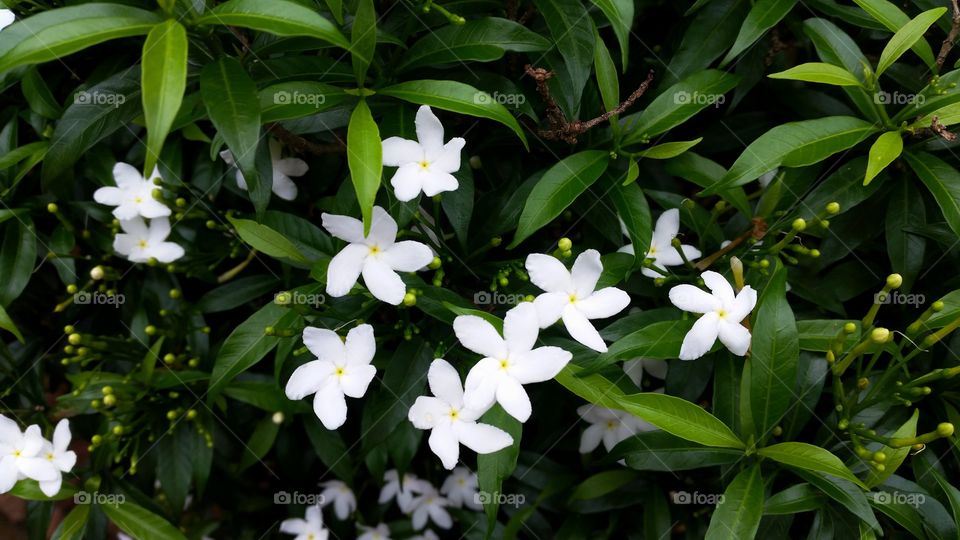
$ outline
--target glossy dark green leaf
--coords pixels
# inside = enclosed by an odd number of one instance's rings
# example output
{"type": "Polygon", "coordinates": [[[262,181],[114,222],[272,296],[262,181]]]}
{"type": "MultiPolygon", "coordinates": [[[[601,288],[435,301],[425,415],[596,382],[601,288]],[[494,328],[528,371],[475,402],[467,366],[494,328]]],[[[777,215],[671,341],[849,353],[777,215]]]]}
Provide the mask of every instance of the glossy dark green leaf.
{"type": "Polygon", "coordinates": [[[861,86],[862,84],[857,77],[844,68],[830,64],[812,62],[795,66],[787,70],[769,75],[770,78],[813,82],[839,86],[861,86]]]}
{"type": "Polygon", "coordinates": [[[310,262],[300,251],[294,243],[285,236],[267,226],[251,220],[241,219],[228,216],[228,219],[235,229],[240,238],[254,249],[274,258],[283,259],[302,264],[308,267],[310,262]]]}
{"type": "Polygon", "coordinates": [[[481,417],[480,421],[497,427],[507,432],[513,439],[513,444],[496,452],[477,455],[477,473],[480,493],[485,495],[483,499],[485,512],[487,517],[487,529],[492,530],[495,523],[499,506],[499,499],[502,492],[503,481],[511,475],[516,468],[522,431],[522,424],[504,411],[500,404],[496,404],[481,417]]]}
{"type": "Polygon", "coordinates": [[[742,459],[744,453],[740,450],[725,448],[713,448],[688,441],[664,431],[656,430],[638,434],[623,441],[613,448],[605,460],[611,462],[623,458],[629,468],[640,470],[657,471],[682,471],[735,463],[742,459]]]}
{"type": "Polygon", "coordinates": [[[353,98],[344,92],[341,88],[323,83],[308,81],[290,81],[269,86],[259,92],[261,115],[261,121],[265,124],[280,121],[300,118],[317,114],[340,105],[353,98]]]}
{"type": "Polygon", "coordinates": [[[186,87],[188,41],[185,27],[173,20],[168,20],[152,28],[144,43],[141,66],[142,101],[148,135],[144,174],[151,174],[158,159],[165,140],[180,109],[186,87]]]}
{"type": "Polygon", "coordinates": [[[769,497],[764,504],[764,515],[783,515],[801,513],[816,510],[824,504],[825,498],[820,491],[809,484],[803,483],[792,486],[769,497]]]}
{"type": "Polygon", "coordinates": [[[288,0],[231,0],[217,6],[195,21],[198,24],[234,26],[272,33],[279,36],[300,36],[317,38],[347,50],[351,49],[350,44],[333,24],[310,8],[288,0]]]}
{"type": "Polygon", "coordinates": [[[947,11],[947,7],[942,7],[923,12],[899,28],[884,48],[877,64],[876,72],[877,78],[909,49],[919,42],[923,40],[923,35],[931,25],[947,11]]]}
{"type": "Polygon", "coordinates": [[[0,244],[0,276],[4,277],[0,285],[0,306],[7,306],[20,295],[32,277],[37,254],[37,239],[33,222],[28,218],[24,217],[8,222],[3,228],[2,244],[0,244]]]}
{"type": "Polygon", "coordinates": [[[54,532],[51,540],[82,540],[84,536],[91,508],[91,505],[78,505],[71,510],[59,525],[54,532]]]}
{"type": "MultiPolygon", "coordinates": [[[[887,0],[855,0],[853,1],[885,27],[892,32],[897,32],[911,21],[909,16],[905,13],[894,3],[887,0]]],[[[932,67],[935,62],[932,50],[926,41],[918,41],[908,46],[913,48],[914,52],[922,59],[927,66],[932,67]]]]}
{"type": "Polygon", "coordinates": [[[908,152],[903,155],[907,162],[934,197],[945,219],[954,233],[960,236],[960,173],[952,166],[931,154],[923,152],[908,152]]]}
{"type": "Polygon", "coordinates": [[[721,66],[726,65],[749,47],[771,28],[775,25],[789,13],[797,2],[797,0],[757,0],[744,20],[733,46],[721,62],[721,66]]]}
{"type": "Polygon", "coordinates": [[[594,31],[593,20],[588,14],[586,6],[580,2],[568,2],[560,0],[534,0],[534,4],[546,23],[556,47],[560,54],[571,84],[570,95],[575,103],[579,101],[586,83],[590,76],[593,64],[594,31]]]}
{"type": "Polygon", "coordinates": [[[763,512],[764,488],[759,465],[754,465],[739,473],[727,487],[723,496],[712,516],[705,536],[707,540],[734,539],[752,539],[756,535],[763,512]]]}
{"type": "Polygon", "coordinates": [[[367,72],[375,51],[377,38],[377,17],[373,0],[358,0],[351,31],[351,42],[352,64],[357,83],[360,87],[364,86],[367,72]]]}
{"type": "Polygon", "coordinates": [[[256,463],[261,461],[274,445],[278,434],[280,426],[272,420],[272,414],[268,414],[259,420],[244,447],[244,451],[238,467],[238,471],[242,471],[256,463]]]}
{"type": "Polygon", "coordinates": [[[347,135],[347,159],[353,184],[360,207],[364,226],[364,233],[368,234],[371,224],[373,207],[380,185],[382,173],[382,145],[378,127],[365,100],[360,100],[351,115],[347,135]]]}
{"type": "Polygon", "coordinates": [[[739,31],[741,25],[750,7],[750,3],[744,0],[709,0],[702,10],[698,10],[695,16],[689,25],[677,50],[670,58],[667,71],[661,78],[665,83],[670,84],[708,67],[732,45],[739,31]]]}
{"type": "Polygon", "coordinates": [[[624,225],[638,261],[642,258],[649,248],[652,237],[652,219],[648,203],[642,189],[636,184],[623,185],[619,182],[619,178],[614,178],[614,185],[607,194],[613,202],[618,214],[624,225]]]}
{"type": "Polygon", "coordinates": [[[98,505],[99,509],[122,531],[135,538],[148,538],[152,540],[187,540],[184,535],[168,521],[144,508],[131,502],[125,502],[117,505],[109,504],[98,505]]]}
{"type": "Polygon", "coordinates": [[[924,268],[924,256],[926,252],[927,239],[910,231],[926,226],[926,210],[921,190],[912,182],[904,181],[895,186],[887,207],[885,226],[885,232],[887,251],[891,264],[891,270],[900,274],[903,278],[903,290],[910,291],[915,280],[924,268]]]}
{"type": "Polygon", "coordinates": [[[627,69],[629,58],[629,48],[628,44],[635,10],[634,2],[630,0],[591,0],[591,2],[601,10],[609,21],[620,46],[622,71],[625,73],[627,69]]]}
{"type": "Polygon", "coordinates": [[[488,62],[500,59],[507,51],[516,52],[535,52],[544,51],[550,48],[551,42],[542,36],[511,20],[495,17],[486,17],[477,19],[472,19],[461,25],[452,24],[441,27],[431,32],[413,44],[401,59],[397,69],[404,70],[420,67],[469,62],[488,62]]]}
{"type": "Polygon", "coordinates": [[[864,483],[852,473],[840,459],[828,450],[811,444],[800,442],[784,442],[758,449],[757,453],[763,457],[769,458],[780,463],[812,472],[828,474],[854,483],[864,488],[864,483]]]}

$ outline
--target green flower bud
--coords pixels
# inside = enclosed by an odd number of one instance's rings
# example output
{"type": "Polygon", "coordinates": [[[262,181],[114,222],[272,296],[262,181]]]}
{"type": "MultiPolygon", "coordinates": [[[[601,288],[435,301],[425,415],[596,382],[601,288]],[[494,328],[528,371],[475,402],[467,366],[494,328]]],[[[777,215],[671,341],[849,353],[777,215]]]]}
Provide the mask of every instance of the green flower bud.
{"type": "Polygon", "coordinates": [[[90,406],[95,409],[97,409],[101,407],[101,401],[96,399],[95,399],[90,402],[90,406]]]}
{"type": "Polygon", "coordinates": [[[886,280],[886,286],[891,289],[895,289],[900,287],[902,285],[903,279],[901,275],[897,273],[889,275],[886,280]]]}
{"type": "Polygon", "coordinates": [[[171,410],[166,413],[166,417],[167,419],[172,421],[176,419],[178,415],[176,411],[175,410],[171,410]]]}
{"type": "Polygon", "coordinates": [[[874,343],[885,343],[890,336],[891,335],[889,330],[884,328],[876,328],[871,331],[870,338],[874,343]]]}
{"type": "Polygon", "coordinates": [[[565,237],[558,240],[558,248],[562,251],[567,251],[571,250],[573,243],[569,238],[565,237]]]}
{"type": "Polygon", "coordinates": [[[434,270],[439,269],[442,265],[442,260],[438,257],[434,257],[433,259],[428,266],[429,269],[434,270]]]}
{"type": "Polygon", "coordinates": [[[47,205],[47,211],[50,213],[57,213],[59,209],[57,204],[52,202],[47,205]]]}
{"type": "Polygon", "coordinates": [[[103,395],[110,395],[114,393],[114,391],[112,387],[108,385],[109,386],[106,386],[102,387],[101,392],[102,390],[103,395]]]}
{"type": "Polygon", "coordinates": [[[94,281],[98,281],[103,279],[105,275],[105,271],[103,267],[98,265],[93,268],[90,272],[90,276],[94,281]]]}
{"type": "Polygon", "coordinates": [[[493,247],[498,247],[502,242],[502,238],[498,236],[497,236],[490,239],[489,244],[493,247]]]}
{"type": "Polygon", "coordinates": [[[178,197],[175,201],[176,206],[181,208],[185,207],[187,203],[186,199],[182,198],[183,197],[178,197]]]}
{"type": "Polygon", "coordinates": [[[946,422],[938,424],[937,429],[937,434],[943,437],[949,437],[954,434],[955,429],[953,423],[946,422]]]}
{"type": "Polygon", "coordinates": [[[124,432],[124,427],[121,425],[115,425],[112,429],[113,434],[119,436],[123,434],[124,432]]]}
{"type": "Polygon", "coordinates": [[[278,411],[273,414],[272,418],[271,418],[273,423],[279,425],[283,423],[284,419],[284,413],[279,411],[278,411]]]}
{"type": "Polygon", "coordinates": [[[813,258],[818,258],[821,256],[821,252],[817,249],[811,249],[809,253],[809,256],[813,258]]]}
{"type": "Polygon", "coordinates": [[[192,368],[195,368],[199,366],[199,358],[193,358],[188,361],[188,366],[192,368]]]}
{"type": "Polygon", "coordinates": [[[404,295],[402,302],[404,306],[411,307],[416,305],[417,299],[416,295],[412,293],[408,292],[404,295]]]}
{"type": "Polygon", "coordinates": [[[80,334],[76,333],[73,333],[68,336],[68,340],[69,344],[74,345],[78,345],[82,342],[82,338],[80,334]]]}
{"type": "Polygon", "coordinates": [[[796,218],[792,223],[792,228],[796,231],[801,231],[805,230],[806,226],[806,221],[802,218],[796,218]]]}
{"type": "Polygon", "coordinates": [[[98,445],[102,443],[102,436],[98,434],[96,434],[91,437],[91,442],[92,442],[94,446],[98,445]]]}
{"type": "Polygon", "coordinates": [[[169,365],[174,363],[176,359],[175,355],[171,353],[167,353],[163,358],[163,362],[169,365]]]}
{"type": "Polygon", "coordinates": [[[857,328],[856,324],[852,322],[847,322],[843,327],[843,332],[847,334],[851,334],[855,332],[857,328]]]}
{"type": "Polygon", "coordinates": [[[284,291],[276,294],[274,299],[274,303],[280,305],[289,305],[292,301],[292,295],[289,291],[284,291]]]}
{"type": "Polygon", "coordinates": [[[839,202],[831,202],[826,205],[826,210],[828,214],[835,215],[839,213],[841,209],[839,202]]]}
{"type": "Polygon", "coordinates": [[[272,336],[275,335],[275,328],[272,326],[268,326],[264,328],[264,335],[268,336],[272,336]]]}
{"type": "Polygon", "coordinates": [[[171,289],[169,292],[169,297],[172,299],[178,299],[182,297],[182,293],[181,290],[177,289],[171,289]]]}
{"type": "Polygon", "coordinates": [[[69,284],[66,288],[67,293],[72,295],[77,293],[79,289],[78,289],[77,285],[73,284],[69,284]]]}
{"type": "Polygon", "coordinates": [[[73,325],[66,325],[64,328],[64,333],[69,335],[70,334],[74,333],[75,329],[73,325]]]}
{"type": "Polygon", "coordinates": [[[198,413],[195,409],[189,409],[186,413],[186,419],[191,420],[197,417],[198,413]]]}
{"type": "Polygon", "coordinates": [[[153,325],[149,325],[145,327],[144,331],[148,336],[152,336],[156,334],[157,330],[157,328],[153,325]]]}
{"type": "Polygon", "coordinates": [[[939,312],[943,310],[945,306],[944,302],[942,300],[938,300],[933,303],[931,307],[932,311],[937,312],[939,312]]]}

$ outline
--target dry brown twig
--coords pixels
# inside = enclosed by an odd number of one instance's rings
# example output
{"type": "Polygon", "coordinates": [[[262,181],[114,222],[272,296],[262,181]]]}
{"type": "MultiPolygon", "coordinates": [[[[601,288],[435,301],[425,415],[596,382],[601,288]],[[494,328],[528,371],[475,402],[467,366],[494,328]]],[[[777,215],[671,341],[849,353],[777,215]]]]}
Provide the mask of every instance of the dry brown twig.
{"type": "Polygon", "coordinates": [[[960,5],[958,5],[958,0],[951,0],[952,8],[952,26],[947,36],[942,43],[941,47],[936,60],[937,70],[938,74],[942,69],[947,56],[952,49],[955,41],[960,31],[960,5]]]}
{"type": "Polygon", "coordinates": [[[549,129],[539,130],[539,135],[548,140],[561,140],[570,144],[575,144],[579,136],[599,124],[608,120],[613,116],[619,115],[631,107],[635,101],[645,93],[654,79],[654,71],[650,70],[646,78],[632,94],[615,108],[587,121],[574,120],[569,122],[551,94],[547,82],[555,73],[542,68],[535,68],[528,64],[524,67],[526,72],[536,83],[538,92],[546,104],[546,112],[549,129]]]}

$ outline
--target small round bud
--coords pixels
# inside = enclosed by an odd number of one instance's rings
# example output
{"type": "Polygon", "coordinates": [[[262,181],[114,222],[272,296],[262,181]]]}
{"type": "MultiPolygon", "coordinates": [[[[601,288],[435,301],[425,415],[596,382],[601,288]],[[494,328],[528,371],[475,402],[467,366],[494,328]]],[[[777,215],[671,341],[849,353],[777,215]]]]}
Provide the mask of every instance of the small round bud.
{"type": "Polygon", "coordinates": [[[765,269],[769,267],[770,265],[770,261],[767,259],[762,259],[759,263],[760,267],[765,269]]]}
{"type": "Polygon", "coordinates": [[[106,386],[102,387],[101,392],[102,390],[103,395],[110,395],[114,393],[114,391],[112,387],[108,385],[109,386],[106,386]]]}
{"type": "Polygon", "coordinates": [[[796,218],[792,223],[792,228],[796,231],[801,231],[805,230],[806,226],[806,221],[802,218],[796,218]]]}
{"type": "Polygon", "coordinates": [[[90,349],[86,347],[80,347],[77,351],[77,355],[82,357],[88,355],[90,351],[90,349]]]}
{"type": "Polygon", "coordinates": [[[192,368],[195,368],[199,366],[199,358],[191,358],[188,362],[188,366],[192,368]]]}
{"type": "Polygon", "coordinates": [[[827,204],[826,209],[827,213],[831,215],[835,215],[839,213],[841,209],[839,202],[831,202],[827,204]]]}
{"type": "Polygon", "coordinates": [[[469,158],[469,163],[470,167],[474,169],[478,169],[482,168],[482,161],[480,157],[475,155],[469,158]]]}
{"type": "Polygon", "coordinates": [[[564,258],[570,258],[572,255],[572,250],[562,251],[561,256],[564,258]]]}
{"type": "Polygon", "coordinates": [[[80,334],[76,333],[73,333],[68,336],[68,340],[69,344],[74,345],[78,345],[82,342],[82,338],[80,334]]]}
{"type": "Polygon", "coordinates": [[[691,199],[684,199],[681,204],[684,208],[688,210],[692,210],[695,206],[695,202],[691,199]]]}
{"type": "Polygon", "coordinates": [[[90,402],[90,406],[95,409],[96,409],[100,408],[102,404],[100,400],[96,399],[95,399],[90,402]]]}
{"type": "Polygon", "coordinates": [[[429,269],[434,270],[439,269],[442,265],[442,260],[438,257],[434,257],[433,259],[428,266],[429,269]]]}
{"type": "Polygon", "coordinates": [[[282,305],[289,305],[292,301],[292,294],[288,291],[284,291],[276,294],[274,300],[275,304],[282,305]]]}
{"type": "Polygon", "coordinates": [[[157,328],[153,325],[149,325],[145,327],[144,331],[148,336],[152,336],[156,334],[157,332],[157,328]]]}
{"type": "Polygon", "coordinates": [[[60,210],[59,209],[57,204],[52,202],[47,205],[47,211],[50,213],[56,213],[60,210]]]}
{"type": "Polygon", "coordinates": [[[666,281],[667,280],[663,277],[656,277],[658,278],[654,278],[654,285],[658,287],[660,287],[664,285],[666,281]]]}
{"type": "Polygon", "coordinates": [[[209,334],[211,332],[211,328],[209,326],[205,326],[201,328],[201,332],[205,334],[209,334]]]}
{"type": "Polygon", "coordinates": [[[98,445],[102,443],[102,436],[98,434],[96,434],[91,437],[91,442],[92,442],[94,446],[98,445]]]}
{"type": "Polygon", "coordinates": [[[176,411],[175,410],[171,410],[166,413],[166,418],[171,421],[176,419],[178,415],[176,411]]]}
{"type": "Polygon", "coordinates": [[[778,437],[782,435],[783,431],[782,427],[778,425],[779,426],[775,426],[771,433],[776,437],[778,437]]]}
{"type": "Polygon", "coordinates": [[[283,423],[284,419],[284,413],[279,411],[276,411],[272,416],[272,422],[275,424],[279,425],[283,423]]]}
{"type": "Polygon", "coordinates": [[[95,281],[102,280],[105,276],[105,271],[103,267],[98,265],[91,269],[90,274],[91,279],[95,281]]]}
{"type": "Polygon", "coordinates": [[[843,327],[843,332],[847,334],[851,334],[855,332],[857,328],[856,324],[852,322],[847,322],[843,327]]]}
{"type": "Polygon", "coordinates": [[[114,434],[118,436],[123,434],[124,432],[124,427],[121,425],[115,425],[112,429],[113,434],[114,434]]]}
{"type": "Polygon", "coordinates": [[[885,343],[890,336],[890,330],[883,328],[876,328],[871,331],[870,338],[874,343],[885,343]]]}
{"type": "Polygon", "coordinates": [[[946,422],[938,424],[937,429],[937,433],[942,437],[949,437],[953,434],[955,429],[953,423],[946,422]]]}
{"type": "Polygon", "coordinates": [[[181,290],[177,289],[171,289],[168,294],[171,299],[178,299],[182,297],[182,293],[181,290]]]}
{"type": "Polygon", "coordinates": [[[167,353],[163,358],[163,362],[169,365],[174,363],[176,359],[175,355],[171,353],[167,353]]]}
{"type": "Polygon", "coordinates": [[[498,280],[498,284],[501,286],[505,287],[505,286],[509,285],[509,279],[505,277],[500,277],[498,280]]]}
{"type": "Polygon", "coordinates": [[[830,226],[830,221],[826,219],[823,219],[819,221],[820,226],[825,229],[829,228],[830,226]]]}
{"type": "Polygon", "coordinates": [[[862,390],[867,388],[869,385],[869,379],[865,378],[866,377],[862,377],[858,379],[857,384],[858,389],[862,390]]]}
{"type": "Polygon", "coordinates": [[[937,312],[939,312],[943,310],[945,306],[944,302],[942,300],[938,300],[933,303],[931,307],[932,311],[937,312]]]}
{"type": "Polygon", "coordinates": [[[198,413],[195,409],[188,409],[186,413],[186,419],[191,420],[197,417],[198,413]]]}
{"type": "Polygon", "coordinates": [[[274,336],[275,334],[275,328],[272,326],[268,326],[264,328],[264,335],[269,336],[274,336]]]}
{"type": "Polygon", "coordinates": [[[881,463],[876,463],[874,466],[874,467],[878,472],[882,472],[885,471],[885,465],[881,463]]]}
{"type": "Polygon", "coordinates": [[[828,350],[825,355],[827,362],[830,364],[834,363],[836,359],[834,352],[832,350],[828,350]]]}
{"type": "Polygon", "coordinates": [[[185,207],[187,203],[186,199],[182,198],[183,197],[178,197],[175,201],[176,206],[181,208],[185,207]]]}
{"type": "Polygon", "coordinates": [[[532,302],[535,300],[535,296],[531,294],[529,294],[524,297],[524,301],[528,302],[532,302]]]}
{"type": "Polygon", "coordinates": [[[846,419],[841,419],[838,424],[838,428],[842,430],[846,430],[849,426],[849,421],[846,419]]]}
{"type": "Polygon", "coordinates": [[[74,333],[75,329],[73,325],[68,325],[64,326],[64,333],[69,335],[70,334],[74,333]]]}
{"type": "Polygon", "coordinates": [[[558,248],[562,251],[567,251],[571,250],[573,243],[569,238],[565,237],[558,240],[558,248]]]}
{"type": "Polygon", "coordinates": [[[404,295],[402,302],[404,306],[410,307],[416,305],[417,299],[416,295],[412,293],[408,292],[404,295]]]}
{"type": "Polygon", "coordinates": [[[63,352],[66,354],[72,354],[75,352],[75,348],[70,345],[68,345],[63,348],[63,352]]]}
{"type": "Polygon", "coordinates": [[[903,284],[903,279],[901,275],[897,273],[889,275],[886,280],[886,286],[892,289],[898,288],[903,284]]]}
{"type": "Polygon", "coordinates": [[[818,258],[821,256],[821,252],[817,249],[811,249],[808,255],[812,258],[818,258]]]}
{"type": "Polygon", "coordinates": [[[66,287],[67,294],[75,294],[77,293],[79,289],[78,289],[77,285],[73,284],[71,284],[66,287]]]}

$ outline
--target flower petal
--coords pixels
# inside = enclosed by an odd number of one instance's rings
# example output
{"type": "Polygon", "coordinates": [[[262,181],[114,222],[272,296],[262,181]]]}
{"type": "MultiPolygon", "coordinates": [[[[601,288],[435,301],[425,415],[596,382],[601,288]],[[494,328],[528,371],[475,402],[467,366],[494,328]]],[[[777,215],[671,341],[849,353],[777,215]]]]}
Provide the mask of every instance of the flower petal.
{"type": "Polygon", "coordinates": [[[116,187],[107,186],[109,187],[102,187],[96,190],[93,195],[94,199],[98,203],[110,206],[118,206],[122,204],[124,194],[122,190],[116,187]]]}
{"type": "Polygon", "coordinates": [[[409,163],[418,161],[424,158],[424,153],[422,148],[418,142],[394,136],[382,141],[382,162],[384,166],[397,167],[409,163]]]}
{"type": "Polygon", "coordinates": [[[433,253],[428,246],[416,241],[407,240],[395,243],[388,249],[382,253],[381,258],[393,269],[400,272],[415,272],[431,263],[433,259],[433,253]]]}
{"type": "Polygon", "coordinates": [[[66,451],[70,444],[71,440],[71,432],[68,418],[64,418],[58,422],[55,428],[52,440],[53,447],[56,451],[61,452],[66,451]]]}
{"type": "Polygon", "coordinates": [[[13,11],[8,9],[0,9],[0,30],[12,24],[15,20],[15,15],[13,11]]]}
{"type": "Polygon", "coordinates": [[[376,372],[376,368],[372,365],[367,365],[347,366],[346,373],[340,380],[340,385],[345,395],[354,398],[362,398],[366,392],[369,385],[375,376],[376,372]]]}
{"type": "Polygon", "coordinates": [[[508,354],[507,344],[490,322],[478,316],[470,315],[462,315],[455,318],[453,325],[456,336],[463,346],[472,351],[483,356],[499,359],[505,359],[508,354]]]}
{"type": "Polygon", "coordinates": [[[448,173],[453,173],[458,171],[461,166],[461,152],[465,144],[465,139],[456,136],[446,143],[438,156],[431,156],[435,158],[431,162],[431,168],[448,173]]]}
{"type": "MultiPolygon", "coordinates": [[[[419,396],[415,401],[408,412],[408,419],[416,428],[421,430],[432,429],[436,426],[438,421],[442,419],[449,411],[450,407],[439,398],[428,396],[419,396]]],[[[388,499],[393,494],[392,490],[388,495],[381,494],[381,500],[385,495],[388,499]]],[[[387,487],[392,484],[388,484],[384,488],[384,493],[387,493],[387,487]]]]}
{"type": "Polygon", "coordinates": [[[479,454],[486,454],[498,451],[513,444],[513,439],[508,433],[494,426],[488,424],[471,422],[458,422],[454,427],[457,435],[464,446],[479,454]]]}
{"type": "Polygon", "coordinates": [[[364,243],[365,239],[363,233],[363,225],[361,221],[350,216],[338,215],[324,213],[321,215],[322,221],[322,226],[333,236],[349,243],[364,243]]]}
{"type": "Polygon", "coordinates": [[[334,430],[345,424],[347,413],[347,407],[345,397],[343,392],[335,377],[331,377],[317,390],[313,404],[315,413],[328,430],[334,430]]]}
{"type": "Polygon", "coordinates": [[[299,400],[307,396],[316,392],[319,388],[325,384],[334,371],[334,366],[332,362],[325,360],[315,360],[306,363],[300,366],[293,372],[288,380],[285,390],[286,396],[291,400],[299,400]]]}
{"type": "Polygon", "coordinates": [[[682,284],[671,288],[668,294],[670,301],[678,308],[685,311],[695,313],[706,313],[716,311],[722,307],[719,299],[708,293],[692,285],[686,284],[682,284]]]}
{"type": "Polygon", "coordinates": [[[545,346],[533,350],[523,355],[510,369],[510,375],[523,384],[547,381],[555,377],[569,362],[573,358],[571,353],[559,347],[551,346],[545,346]]]}
{"type": "Polygon", "coordinates": [[[663,250],[672,249],[671,245],[671,241],[675,238],[679,231],[680,218],[678,209],[669,209],[662,213],[657,220],[653,234],[651,245],[656,246],[658,250],[663,250]]]}
{"type": "Polygon", "coordinates": [[[398,200],[404,202],[410,201],[416,198],[420,193],[423,187],[423,168],[417,163],[408,163],[400,166],[389,182],[394,189],[394,193],[398,200]]]}
{"type": "Polygon", "coordinates": [[[502,377],[496,391],[497,402],[503,407],[506,412],[521,422],[526,422],[529,418],[532,412],[532,406],[528,395],[521,384],[514,377],[502,377]]]}
{"type": "Polygon", "coordinates": [[[456,191],[459,186],[458,180],[451,174],[437,170],[438,171],[429,171],[422,176],[422,188],[425,195],[431,197],[443,192],[456,191]]]}
{"type": "Polygon", "coordinates": [[[694,360],[706,354],[712,347],[718,336],[719,317],[716,313],[712,312],[704,315],[696,321],[691,329],[685,336],[681,346],[681,350],[679,356],[680,360],[694,360]]]}
{"type": "Polygon", "coordinates": [[[416,129],[418,140],[423,149],[426,154],[439,154],[443,148],[444,129],[441,123],[429,106],[423,105],[418,110],[415,120],[416,129]]]}
{"type": "Polygon", "coordinates": [[[298,535],[304,532],[307,527],[307,523],[304,519],[298,518],[291,518],[281,522],[279,529],[281,533],[293,535],[298,535]]]}
{"type": "Polygon", "coordinates": [[[545,328],[557,322],[561,317],[564,310],[569,304],[569,294],[565,292],[547,292],[536,297],[533,303],[537,311],[538,321],[540,328],[545,328]]]}
{"type": "Polygon", "coordinates": [[[583,454],[588,454],[597,448],[601,443],[604,432],[605,426],[601,424],[592,424],[585,429],[581,436],[579,448],[579,452],[583,454]]]}
{"type": "MultiPolygon", "coordinates": [[[[496,401],[496,391],[500,381],[500,361],[489,357],[481,360],[471,368],[467,375],[464,386],[465,390],[463,400],[464,405],[472,411],[485,411],[496,401]]],[[[467,412],[462,412],[461,416],[469,416],[467,412]]],[[[472,420],[478,418],[481,413],[474,418],[468,418],[472,420]]]]}
{"type": "Polygon", "coordinates": [[[157,200],[151,198],[139,203],[138,208],[139,213],[142,217],[151,219],[169,216],[171,215],[171,211],[169,207],[157,200]]]}
{"type": "Polygon", "coordinates": [[[447,529],[451,528],[453,523],[450,514],[442,507],[438,505],[431,505],[428,509],[432,521],[439,527],[443,529],[447,529]]]}
{"type": "Polygon", "coordinates": [[[272,192],[280,198],[289,201],[295,200],[298,193],[297,185],[292,181],[290,177],[277,171],[275,171],[273,175],[272,192]]]}
{"type": "Polygon", "coordinates": [[[612,316],[621,311],[629,305],[630,301],[629,295],[621,289],[614,287],[606,287],[590,295],[590,296],[576,302],[576,308],[589,319],[606,318],[612,316]]]}
{"type": "Polygon", "coordinates": [[[428,440],[430,449],[439,457],[444,467],[449,470],[453,469],[457,464],[459,457],[459,441],[457,435],[449,425],[439,425],[432,430],[428,440]]]}
{"type": "Polygon", "coordinates": [[[345,345],[345,352],[348,365],[364,365],[368,364],[372,361],[376,351],[376,345],[373,327],[368,324],[361,324],[351,329],[346,336],[345,345]]]}
{"type": "Polygon", "coordinates": [[[343,341],[337,333],[329,329],[313,327],[306,327],[303,331],[302,336],[304,344],[318,359],[331,361],[332,364],[342,364],[346,354],[345,346],[343,341]]]}
{"type": "Polygon", "coordinates": [[[428,370],[428,384],[432,393],[438,398],[453,408],[458,408],[462,406],[463,402],[463,388],[459,374],[456,369],[448,362],[441,358],[437,358],[431,364],[428,370]]]}
{"type": "Polygon", "coordinates": [[[657,378],[663,380],[667,377],[668,369],[669,365],[667,361],[656,359],[645,359],[640,360],[644,371],[657,378]]]}
{"type": "Polygon", "coordinates": [[[328,265],[326,279],[326,293],[333,297],[341,297],[347,294],[357,282],[369,253],[369,248],[363,244],[351,243],[342,249],[338,254],[333,257],[328,265]]]}
{"type": "Polygon", "coordinates": [[[573,304],[564,309],[562,317],[565,326],[567,330],[574,339],[584,345],[598,352],[606,352],[608,349],[603,339],[584,314],[579,311],[573,304]]]}
{"type": "Polygon", "coordinates": [[[51,480],[39,482],[39,486],[42,492],[48,497],[52,497],[56,495],[60,490],[62,485],[62,474],[57,474],[55,478],[51,480]]]}
{"type": "Polygon", "coordinates": [[[531,350],[536,343],[539,332],[539,321],[537,309],[532,302],[523,302],[506,312],[504,323],[504,339],[509,352],[513,354],[531,350]]]}
{"type": "Polygon", "coordinates": [[[400,305],[406,292],[406,286],[400,277],[386,262],[376,257],[368,257],[364,260],[362,272],[364,280],[364,284],[373,296],[382,301],[394,305],[400,305]]]}
{"type": "Polygon", "coordinates": [[[274,168],[279,172],[289,177],[297,177],[302,176],[309,171],[309,166],[304,160],[297,158],[283,158],[274,162],[274,168]]]}
{"type": "Polygon", "coordinates": [[[732,287],[725,277],[718,273],[713,271],[705,271],[700,275],[705,284],[711,291],[721,302],[724,307],[732,305],[734,300],[734,291],[732,287]]]}
{"type": "Polygon", "coordinates": [[[751,334],[745,327],[740,324],[725,320],[720,320],[718,327],[718,335],[720,340],[727,348],[732,353],[738,356],[744,356],[749,348],[751,341],[751,334]]]}
{"type": "Polygon", "coordinates": [[[570,273],[562,263],[554,257],[542,254],[529,254],[525,262],[525,266],[529,274],[530,280],[533,284],[545,291],[550,292],[561,292],[568,293],[573,292],[573,286],[570,273]]]}
{"type": "Polygon", "coordinates": [[[162,263],[169,263],[177,260],[181,258],[185,255],[184,249],[178,244],[171,242],[162,242],[154,246],[149,251],[149,255],[162,263]]]}
{"type": "Polygon", "coordinates": [[[129,164],[121,162],[117,162],[113,168],[112,173],[117,186],[123,190],[132,189],[147,181],[140,173],[138,169],[129,164]]]}
{"type": "Polygon", "coordinates": [[[28,478],[41,482],[51,482],[61,475],[60,471],[55,468],[49,461],[43,458],[33,457],[21,457],[16,460],[19,472],[28,478]]]}
{"type": "Polygon", "coordinates": [[[6,493],[16,484],[19,473],[16,464],[16,459],[12,456],[5,456],[0,459],[0,493],[6,493]]]}
{"type": "Polygon", "coordinates": [[[589,249],[579,255],[573,265],[570,272],[571,277],[577,296],[586,298],[594,292],[597,283],[603,270],[599,252],[594,249],[589,249]]]}
{"type": "Polygon", "coordinates": [[[757,302],[757,291],[748,285],[741,290],[732,303],[728,315],[729,320],[735,322],[739,322],[746,318],[754,308],[757,302]]]}
{"type": "Polygon", "coordinates": [[[394,244],[399,226],[390,214],[380,206],[374,206],[372,210],[372,215],[370,231],[366,241],[370,244],[374,244],[378,246],[383,250],[390,248],[394,244]]]}
{"type": "Polygon", "coordinates": [[[3,415],[0,415],[0,443],[5,443],[10,444],[18,440],[22,437],[22,433],[17,422],[3,415]]]}

